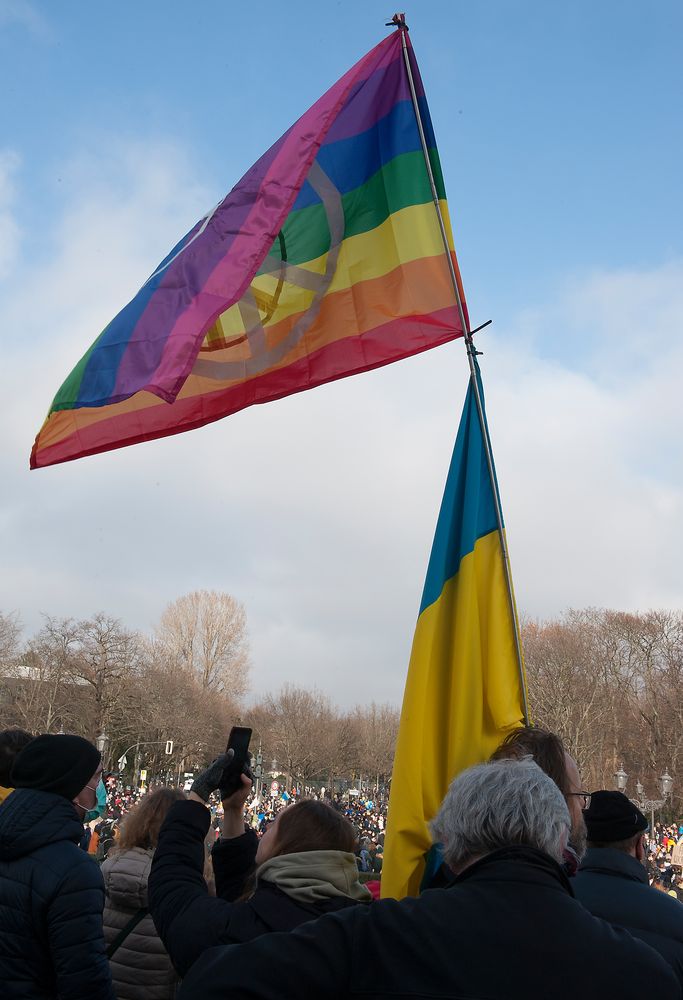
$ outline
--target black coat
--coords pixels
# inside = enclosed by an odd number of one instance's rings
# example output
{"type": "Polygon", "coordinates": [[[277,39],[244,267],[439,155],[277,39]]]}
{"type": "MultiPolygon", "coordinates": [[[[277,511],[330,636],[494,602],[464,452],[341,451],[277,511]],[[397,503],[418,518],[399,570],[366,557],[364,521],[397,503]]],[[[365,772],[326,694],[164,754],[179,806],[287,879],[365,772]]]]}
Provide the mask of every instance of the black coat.
{"type": "Polygon", "coordinates": [[[262,882],[249,900],[237,902],[248,877],[254,870],[257,839],[253,831],[246,831],[243,836],[216,844],[212,854],[217,896],[210,896],[204,878],[205,840],[210,824],[210,811],[197,801],[178,801],[172,805],[162,826],[148,882],[149,906],[160,937],[178,973],[183,977],[202,953],[215,945],[245,942],[272,931],[289,931],[326,913],[354,905],[353,900],[340,897],[309,905],[298,903],[273,884],[262,882]]]}
{"type": "Polygon", "coordinates": [[[657,950],[672,965],[683,987],[683,906],[675,899],[649,886],[646,869],[636,858],[611,848],[589,848],[573,883],[575,896],[591,913],[627,930],[657,950]]]}
{"type": "Polygon", "coordinates": [[[102,918],[105,886],[97,863],[77,846],[84,830],[73,805],[60,795],[29,789],[17,789],[0,805],[0,994],[4,1000],[55,1000],[114,1000],[109,966],[105,953],[102,918]]]}
{"type": "Polygon", "coordinates": [[[674,973],[654,950],[593,916],[574,900],[569,882],[560,867],[543,853],[524,848],[509,848],[487,856],[464,871],[450,888],[430,890],[417,899],[384,901],[320,919],[285,936],[275,933],[240,947],[214,948],[195,965],[180,989],[179,1000],[215,1000],[249,996],[250,1000],[285,1000],[303,997],[323,997],[327,1000],[355,996],[369,998],[466,998],[470,1000],[609,1000],[641,1000],[645,997],[672,1000],[681,996],[674,973]]]}

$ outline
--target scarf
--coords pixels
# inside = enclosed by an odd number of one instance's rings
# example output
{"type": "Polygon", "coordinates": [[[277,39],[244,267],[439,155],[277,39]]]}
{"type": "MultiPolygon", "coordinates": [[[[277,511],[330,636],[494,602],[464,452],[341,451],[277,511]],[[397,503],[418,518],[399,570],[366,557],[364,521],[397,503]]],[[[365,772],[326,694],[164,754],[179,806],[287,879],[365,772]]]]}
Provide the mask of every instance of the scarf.
{"type": "Polygon", "coordinates": [[[331,850],[317,850],[283,855],[272,858],[262,864],[257,871],[257,881],[266,881],[275,885],[295,901],[304,904],[311,904],[338,897],[344,897],[360,902],[370,902],[372,898],[370,891],[360,883],[354,854],[331,850]]]}

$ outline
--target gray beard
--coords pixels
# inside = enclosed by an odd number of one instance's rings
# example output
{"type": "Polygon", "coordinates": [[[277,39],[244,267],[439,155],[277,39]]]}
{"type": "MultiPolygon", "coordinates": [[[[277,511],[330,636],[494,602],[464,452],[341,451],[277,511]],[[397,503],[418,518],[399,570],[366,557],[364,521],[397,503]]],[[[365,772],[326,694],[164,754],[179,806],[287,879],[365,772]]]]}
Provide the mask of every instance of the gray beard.
{"type": "Polygon", "coordinates": [[[570,843],[580,862],[586,853],[587,845],[587,829],[583,817],[581,817],[580,823],[573,827],[570,833],[570,843]]]}

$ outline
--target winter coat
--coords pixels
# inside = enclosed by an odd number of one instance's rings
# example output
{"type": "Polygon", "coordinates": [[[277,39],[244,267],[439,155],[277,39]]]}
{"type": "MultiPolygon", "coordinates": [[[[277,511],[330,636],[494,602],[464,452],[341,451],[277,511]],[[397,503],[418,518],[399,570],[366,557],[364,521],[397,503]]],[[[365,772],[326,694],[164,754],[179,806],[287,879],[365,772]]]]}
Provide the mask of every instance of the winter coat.
{"type": "Polygon", "coordinates": [[[240,837],[216,843],[212,855],[218,897],[210,897],[203,875],[205,852],[204,841],[210,825],[210,812],[202,804],[194,801],[178,801],[172,805],[161,829],[149,879],[149,902],[155,924],[177,971],[183,977],[202,953],[214,945],[246,941],[275,930],[290,930],[321,915],[354,905],[355,900],[343,895],[306,902],[296,901],[273,881],[260,881],[253,896],[242,903],[235,901],[243,891],[246,879],[253,869],[258,838],[250,830],[240,837]]]}
{"type": "Polygon", "coordinates": [[[542,852],[518,847],[500,850],[479,860],[460,874],[450,888],[429,890],[417,898],[383,901],[322,917],[287,934],[270,934],[238,947],[214,948],[199,959],[181,986],[179,1000],[219,1000],[247,996],[252,1000],[298,1000],[303,997],[323,997],[332,1000],[349,997],[376,998],[466,998],[470,1000],[605,1000],[616,997],[620,1000],[676,1000],[681,994],[673,971],[655,951],[626,932],[592,916],[573,897],[569,881],[559,865],[542,852]]]}
{"type": "MultiPolygon", "coordinates": [[[[168,1000],[176,995],[177,978],[169,957],[157,932],[149,912],[126,937],[110,959],[114,988],[118,1000],[168,1000]]],[[[147,886],[153,851],[140,848],[133,848],[116,854],[102,864],[106,896],[103,918],[105,940],[108,948],[138,911],[148,906],[147,886]]]]}
{"type": "Polygon", "coordinates": [[[102,924],[104,893],[102,876],[96,861],[77,847],[84,830],[75,808],[67,799],[51,793],[29,789],[17,789],[0,805],[0,995],[6,1000],[114,1000],[110,971],[105,952],[102,924]]]}
{"type": "Polygon", "coordinates": [[[649,886],[646,869],[636,858],[614,848],[589,848],[573,883],[575,896],[591,913],[623,928],[653,947],[670,963],[683,987],[683,907],[677,900],[649,886]]]}

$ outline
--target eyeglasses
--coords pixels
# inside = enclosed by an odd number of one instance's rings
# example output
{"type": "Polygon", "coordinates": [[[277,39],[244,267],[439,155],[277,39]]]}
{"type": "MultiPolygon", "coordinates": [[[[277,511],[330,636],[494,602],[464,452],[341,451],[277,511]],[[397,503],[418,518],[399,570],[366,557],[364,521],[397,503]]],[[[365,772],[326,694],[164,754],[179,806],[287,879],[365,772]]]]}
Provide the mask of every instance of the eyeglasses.
{"type": "Polygon", "coordinates": [[[572,792],[566,793],[570,796],[577,796],[583,798],[583,804],[582,808],[585,810],[589,808],[591,803],[592,793],[584,791],[580,791],[578,792],[572,792]]]}

